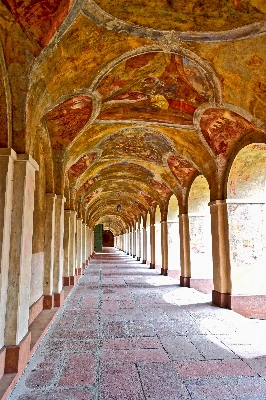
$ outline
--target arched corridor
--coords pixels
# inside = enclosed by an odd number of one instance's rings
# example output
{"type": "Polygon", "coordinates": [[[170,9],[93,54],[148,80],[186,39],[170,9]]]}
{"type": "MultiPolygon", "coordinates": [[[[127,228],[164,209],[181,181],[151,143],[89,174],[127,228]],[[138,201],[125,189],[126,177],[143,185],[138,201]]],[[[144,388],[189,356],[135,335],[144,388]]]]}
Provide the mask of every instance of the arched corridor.
{"type": "Polygon", "coordinates": [[[45,338],[30,361],[25,372],[9,400],[92,399],[168,400],[187,399],[263,399],[266,395],[265,335],[266,321],[249,320],[231,311],[212,306],[207,296],[192,289],[178,287],[176,280],[163,276],[120,251],[105,247],[101,253],[97,253],[60,311],[45,338]]]}
{"type": "MultiPolygon", "coordinates": [[[[128,375],[136,378],[136,394],[125,394],[125,398],[157,398],[158,380],[174,379],[164,387],[164,398],[178,397],[179,389],[194,400],[199,400],[208,379],[215,379],[223,400],[227,398],[220,379],[227,379],[229,389],[235,384],[235,398],[241,398],[240,387],[242,381],[249,398],[264,396],[265,362],[266,350],[240,335],[227,340],[216,336],[241,332],[245,320],[248,332],[262,333],[266,319],[266,11],[265,0],[79,0],[1,0],[0,5],[0,399],[6,400],[54,320],[53,327],[42,345],[47,354],[43,380],[66,397],[83,397],[84,383],[88,379],[88,395],[97,400],[101,390],[101,379],[108,375],[109,360],[101,359],[109,332],[108,318],[113,319],[115,343],[130,343],[138,356],[160,352],[161,360],[146,359],[124,360],[128,375]],[[88,354],[87,365],[94,363],[87,377],[76,373],[75,361],[79,353],[88,354]],[[44,343],[59,332],[68,337],[56,338],[63,354],[55,359],[44,343]],[[183,367],[176,358],[182,350],[186,354],[193,350],[196,357],[183,367]],[[220,345],[233,359],[208,358],[208,345],[216,356],[220,345]],[[245,376],[227,377],[228,366],[242,365],[245,376]],[[204,369],[209,372],[191,381],[184,371],[204,369]],[[96,346],[96,355],[82,336],[82,328],[96,346]],[[147,341],[159,347],[146,349],[147,341]],[[207,334],[199,334],[201,323],[206,330],[207,334]],[[232,325],[227,333],[216,332],[232,325]],[[150,367],[158,368],[157,373],[148,372],[150,367]],[[216,328],[208,326],[210,319],[216,328]]],[[[26,391],[37,400],[47,395],[48,388],[40,383],[40,387],[27,386],[26,391]]],[[[34,381],[43,367],[39,365],[35,371],[28,371],[34,381]]],[[[218,400],[214,383],[208,391],[218,400]]],[[[87,367],[85,355],[79,361],[87,367]]],[[[116,371],[123,381],[124,371],[116,371]]]]}

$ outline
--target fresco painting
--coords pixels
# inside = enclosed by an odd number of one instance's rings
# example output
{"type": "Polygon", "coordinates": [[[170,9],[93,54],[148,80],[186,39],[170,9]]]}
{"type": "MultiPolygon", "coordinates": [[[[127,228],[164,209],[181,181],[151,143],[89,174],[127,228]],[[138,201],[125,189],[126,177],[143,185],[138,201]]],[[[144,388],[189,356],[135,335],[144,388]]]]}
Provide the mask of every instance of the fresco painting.
{"type": "Polygon", "coordinates": [[[145,129],[138,129],[136,128],[117,133],[110,136],[102,143],[100,147],[102,151],[101,157],[110,157],[110,155],[119,157],[128,156],[161,164],[163,163],[163,154],[171,151],[171,147],[167,140],[160,135],[154,132],[145,131],[145,129]]]}
{"type": "Polygon", "coordinates": [[[168,166],[172,173],[175,177],[183,186],[187,186],[187,185],[190,181],[191,177],[193,176],[196,171],[196,169],[186,160],[180,157],[176,156],[169,156],[167,160],[168,166]]]}
{"type": "Polygon", "coordinates": [[[93,152],[95,153],[91,153],[87,154],[79,159],[76,163],[71,166],[69,170],[76,178],[80,176],[81,174],[85,172],[88,167],[95,161],[97,157],[97,153],[93,152]]]}
{"type": "Polygon", "coordinates": [[[50,134],[52,147],[53,149],[60,150],[66,147],[73,141],[80,131],[86,124],[89,120],[91,115],[92,109],[92,103],[91,99],[86,96],[79,95],[71,98],[60,104],[46,114],[45,117],[50,134]]]}
{"type": "Polygon", "coordinates": [[[3,0],[3,2],[13,15],[23,30],[27,35],[29,37],[37,42],[41,48],[45,47],[49,42],[67,15],[74,1],[75,0],[56,0],[52,1],[46,0],[39,1],[31,0],[24,1],[8,0],[3,0]]]}
{"type": "Polygon", "coordinates": [[[142,191],[141,193],[140,191],[140,195],[143,197],[150,207],[155,205],[156,203],[156,201],[150,196],[146,193],[142,191]]]}
{"type": "Polygon", "coordinates": [[[80,187],[79,191],[80,195],[82,195],[86,193],[94,183],[96,183],[98,179],[99,178],[95,176],[95,177],[92,178],[88,180],[80,187]]]}
{"type": "Polygon", "coordinates": [[[189,60],[176,54],[155,52],[138,55],[123,62],[115,68],[102,80],[97,89],[99,93],[103,96],[102,102],[103,104],[98,119],[123,120],[137,120],[175,124],[184,125],[191,125],[193,120],[193,115],[198,106],[207,101],[212,97],[212,90],[205,76],[200,68],[189,60]]]}
{"type": "Polygon", "coordinates": [[[259,21],[265,17],[266,9],[264,0],[213,0],[211,3],[207,0],[192,0],[188,2],[187,0],[166,0],[168,1],[154,0],[150,1],[146,0],[138,0],[133,3],[121,0],[117,0],[114,8],[114,2],[110,0],[94,0],[104,10],[110,14],[131,24],[135,24],[156,29],[188,31],[218,31],[235,28],[248,24],[259,21]]]}
{"type": "Polygon", "coordinates": [[[160,197],[163,201],[168,201],[172,193],[171,191],[165,184],[154,179],[152,179],[151,181],[150,179],[150,184],[158,193],[160,197]]]}
{"type": "Polygon", "coordinates": [[[201,119],[201,127],[202,133],[210,147],[216,156],[220,155],[224,157],[228,156],[236,142],[242,137],[248,133],[255,132],[261,132],[260,129],[239,115],[231,111],[224,109],[208,109],[203,115],[201,119]]]}
{"type": "Polygon", "coordinates": [[[147,209],[143,204],[138,201],[135,200],[135,203],[139,209],[142,213],[147,213],[147,209]]]}

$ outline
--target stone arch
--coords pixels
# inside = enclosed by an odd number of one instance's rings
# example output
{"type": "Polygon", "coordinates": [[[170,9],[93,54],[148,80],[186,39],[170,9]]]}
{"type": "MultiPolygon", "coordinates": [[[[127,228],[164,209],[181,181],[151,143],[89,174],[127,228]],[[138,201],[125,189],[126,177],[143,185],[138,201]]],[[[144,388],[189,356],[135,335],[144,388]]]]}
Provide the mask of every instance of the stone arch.
{"type": "Polygon", "coordinates": [[[266,253],[266,240],[265,236],[266,222],[265,208],[266,198],[265,186],[266,182],[266,144],[258,143],[252,143],[242,148],[237,154],[231,166],[227,182],[227,205],[229,237],[229,248],[231,272],[231,308],[249,317],[259,317],[266,318],[265,307],[263,306],[266,296],[266,286],[265,279],[262,279],[265,273],[266,253]],[[256,299],[256,307],[254,307],[254,299],[256,299]]]}

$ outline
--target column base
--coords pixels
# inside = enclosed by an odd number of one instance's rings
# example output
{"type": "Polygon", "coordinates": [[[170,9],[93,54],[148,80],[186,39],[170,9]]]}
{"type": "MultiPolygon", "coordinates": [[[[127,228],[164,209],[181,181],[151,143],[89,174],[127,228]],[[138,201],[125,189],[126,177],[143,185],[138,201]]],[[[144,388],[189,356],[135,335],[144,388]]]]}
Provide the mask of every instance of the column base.
{"type": "Polygon", "coordinates": [[[129,255],[128,251],[126,254],[129,255]]]}
{"type": "Polygon", "coordinates": [[[212,293],[212,300],[213,304],[214,304],[222,308],[230,308],[230,294],[228,293],[221,293],[217,291],[213,290],[212,293]]]}
{"type": "Polygon", "coordinates": [[[75,270],[75,274],[78,275],[82,275],[82,268],[76,268],[75,270]]]}
{"type": "Polygon", "coordinates": [[[82,264],[82,269],[85,269],[87,264],[85,263],[87,262],[83,263],[82,264]]]}
{"type": "Polygon", "coordinates": [[[4,373],[5,367],[6,352],[6,348],[4,346],[0,351],[0,379],[1,379],[4,373]]]}
{"type": "Polygon", "coordinates": [[[41,296],[36,302],[32,304],[29,310],[29,316],[28,325],[30,325],[40,313],[43,309],[43,297],[45,296],[41,296]]]}
{"type": "Polygon", "coordinates": [[[166,269],[161,268],[161,275],[166,276],[168,276],[168,270],[166,269]]]}
{"type": "Polygon", "coordinates": [[[62,307],[62,306],[64,302],[64,290],[62,289],[60,293],[58,293],[54,294],[54,307],[62,307]]]}
{"type": "Polygon", "coordinates": [[[183,287],[188,287],[189,289],[190,285],[190,277],[184,277],[180,276],[180,286],[183,287]]]}
{"type": "Polygon", "coordinates": [[[87,267],[89,264],[89,259],[87,259],[85,264],[86,264],[87,267]]]}
{"type": "Polygon", "coordinates": [[[248,318],[253,318],[266,320],[266,295],[229,295],[229,308],[234,311],[248,318]]]}
{"type": "Polygon", "coordinates": [[[54,306],[54,296],[53,294],[51,295],[44,295],[43,298],[43,309],[52,309],[54,306]]]}
{"type": "Polygon", "coordinates": [[[212,293],[213,287],[213,280],[211,279],[195,279],[191,278],[190,281],[190,288],[193,288],[203,293],[210,294],[208,293],[212,293]]]}
{"type": "Polygon", "coordinates": [[[150,264],[150,269],[155,269],[155,264],[151,263],[150,264]]]}
{"type": "Polygon", "coordinates": [[[133,255],[133,258],[137,257],[135,256],[137,255],[133,255]]]}
{"type": "Polygon", "coordinates": [[[10,346],[6,346],[5,368],[4,370],[5,374],[14,373],[21,373],[25,367],[29,359],[30,355],[31,333],[27,333],[27,334],[18,345],[10,346]]]}
{"type": "Polygon", "coordinates": [[[71,286],[75,286],[78,281],[79,277],[80,276],[75,275],[73,276],[68,277],[71,279],[69,279],[70,285],[71,286]]]}
{"type": "Polygon", "coordinates": [[[146,264],[146,260],[142,260],[142,264],[146,264]]]}
{"type": "Polygon", "coordinates": [[[137,257],[137,261],[140,261],[140,257],[137,257]]]}
{"type": "Polygon", "coordinates": [[[70,277],[63,277],[63,286],[70,286],[70,277]]]}

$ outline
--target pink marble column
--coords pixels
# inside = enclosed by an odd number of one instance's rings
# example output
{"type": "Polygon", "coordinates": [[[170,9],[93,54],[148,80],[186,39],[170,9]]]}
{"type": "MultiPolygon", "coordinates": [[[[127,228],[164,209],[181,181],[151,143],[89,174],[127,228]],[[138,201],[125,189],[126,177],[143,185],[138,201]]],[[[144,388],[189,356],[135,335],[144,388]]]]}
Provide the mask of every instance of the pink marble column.
{"type": "Polygon", "coordinates": [[[229,244],[228,229],[228,217],[226,200],[218,200],[210,203],[211,222],[212,242],[213,266],[214,289],[212,295],[213,303],[221,307],[230,307],[230,296],[231,290],[230,273],[231,275],[230,266],[229,244]]]}
{"type": "Polygon", "coordinates": [[[146,221],[146,217],[147,216],[143,217],[143,221],[142,236],[142,263],[145,264],[146,264],[147,258],[147,238],[146,221]]]}
{"type": "Polygon", "coordinates": [[[150,214],[150,242],[151,256],[150,269],[155,269],[155,208],[152,208],[150,214]]]}
{"type": "Polygon", "coordinates": [[[180,261],[181,267],[180,286],[186,287],[190,287],[191,270],[190,259],[190,245],[189,226],[189,222],[188,215],[186,214],[183,214],[179,215],[179,221],[180,243],[180,261]]]}
{"type": "Polygon", "coordinates": [[[168,228],[166,219],[165,221],[161,221],[161,237],[162,257],[162,262],[161,275],[167,276],[168,274],[168,228]]]}

